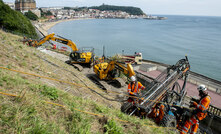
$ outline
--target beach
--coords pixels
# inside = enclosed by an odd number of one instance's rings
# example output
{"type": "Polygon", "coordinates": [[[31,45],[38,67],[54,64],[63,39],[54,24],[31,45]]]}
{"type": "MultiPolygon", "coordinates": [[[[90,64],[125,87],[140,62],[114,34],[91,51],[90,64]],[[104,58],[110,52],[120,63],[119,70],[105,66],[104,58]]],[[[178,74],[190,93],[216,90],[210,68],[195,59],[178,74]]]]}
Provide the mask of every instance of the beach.
{"type": "Polygon", "coordinates": [[[76,18],[72,19],[65,19],[56,21],[46,22],[39,22],[34,24],[37,29],[45,35],[48,35],[48,30],[57,24],[63,22],[71,21],[78,20],[89,19],[91,18],[76,18]]]}
{"type": "Polygon", "coordinates": [[[33,24],[36,26],[34,27],[38,27],[36,28],[45,35],[48,35],[48,30],[52,27],[59,23],[69,21],[78,20],[80,19],[64,19],[66,20],[61,20],[50,22],[40,22],[33,24]]]}

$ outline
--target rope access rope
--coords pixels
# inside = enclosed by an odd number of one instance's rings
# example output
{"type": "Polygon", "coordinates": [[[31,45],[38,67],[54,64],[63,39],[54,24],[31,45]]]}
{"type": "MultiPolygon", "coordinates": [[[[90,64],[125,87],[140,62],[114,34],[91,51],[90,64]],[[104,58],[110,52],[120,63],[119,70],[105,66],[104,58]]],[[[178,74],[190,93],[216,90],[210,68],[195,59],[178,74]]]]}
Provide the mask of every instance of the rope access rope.
{"type": "MultiPolygon", "coordinates": [[[[0,66],[1,69],[3,69],[19,73],[33,76],[41,78],[48,79],[50,80],[64,83],[77,86],[79,87],[83,87],[88,88],[102,97],[108,100],[112,101],[116,101],[118,100],[110,99],[108,98],[103,96],[102,94],[97,92],[94,90],[92,89],[97,89],[101,91],[103,91],[102,89],[96,88],[92,88],[94,87],[90,88],[88,87],[83,85],[71,82],[65,81],[64,81],[57,79],[52,78],[38,75],[34,74],[21,71],[17,70],[10,69],[5,67],[2,67],[0,66]]],[[[129,95],[123,94],[124,96],[131,97],[137,99],[143,100],[145,98],[140,98],[135,96],[131,96],[129,95]]],[[[119,95],[122,94],[122,93],[114,91],[107,91],[107,92],[119,95]]],[[[171,106],[175,106],[164,102],[161,103],[163,103],[171,106]]],[[[152,100],[149,99],[149,101],[158,102],[160,101],[152,100]]],[[[187,108],[190,109],[192,108],[187,108]]]]}
{"type": "MultiPolygon", "coordinates": [[[[91,115],[97,116],[100,117],[105,117],[105,115],[98,114],[86,111],[81,110],[76,108],[72,108],[76,111],[77,111],[91,115]]],[[[62,107],[69,110],[66,106],[56,103],[45,101],[44,100],[45,103],[57,106],[62,107]]],[[[171,127],[167,127],[153,126],[148,125],[144,124],[143,126],[145,126],[155,128],[166,128],[171,129],[175,129],[177,128],[171,127]]],[[[7,95],[7,96],[20,97],[20,96],[12,94],[1,92],[0,93],[0,94],[7,95]]],[[[115,120],[126,123],[132,123],[130,122],[125,120],[117,119],[119,118],[114,118],[114,120],[115,120]]],[[[110,117],[107,118],[112,119],[110,117]]]]}

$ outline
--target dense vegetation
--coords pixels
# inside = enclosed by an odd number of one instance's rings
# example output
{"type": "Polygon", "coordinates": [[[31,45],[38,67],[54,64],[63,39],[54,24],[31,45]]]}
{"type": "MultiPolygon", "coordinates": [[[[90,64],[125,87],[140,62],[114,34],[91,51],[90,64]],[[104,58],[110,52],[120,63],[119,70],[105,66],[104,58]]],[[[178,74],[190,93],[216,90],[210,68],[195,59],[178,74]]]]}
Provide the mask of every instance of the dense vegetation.
{"type": "Polygon", "coordinates": [[[70,10],[81,11],[86,10],[87,12],[89,8],[87,7],[76,7],[78,8],[70,7],[65,7],[62,9],[66,10],[70,10]]]}
{"type": "Polygon", "coordinates": [[[24,14],[28,19],[33,20],[37,20],[38,18],[38,16],[29,10],[29,11],[24,14]]]}
{"type": "Polygon", "coordinates": [[[38,9],[41,11],[41,15],[42,17],[54,15],[49,11],[45,12],[40,8],[38,9]]]}
{"type": "Polygon", "coordinates": [[[84,7],[74,8],[68,7],[64,7],[65,10],[72,10],[79,11],[91,9],[97,9],[103,11],[111,11],[109,10],[114,11],[124,11],[130,14],[131,15],[144,15],[143,11],[139,8],[135,7],[125,6],[120,6],[108,5],[104,5],[104,4],[100,6],[84,7]]]}
{"type": "Polygon", "coordinates": [[[4,4],[2,0],[0,0],[0,28],[4,28],[3,29],[8,31],[11,32],[18,34],[23,35],[30,37],[35,38],[37,35],[34,28],[31,23],[22,13],[12,10],[9,6],[4,4]]]}
{"type": "Polygon", "coordinates": [[[102,11],[106,10],[119,11],[124,11],[132,15],[142,15],[144,14],[142,10],[140,8],[127,6],[120,6],[106,5],[102,4],[104,5],[98,6],[89,7],[89,9],[97,9],[102,11]]]}

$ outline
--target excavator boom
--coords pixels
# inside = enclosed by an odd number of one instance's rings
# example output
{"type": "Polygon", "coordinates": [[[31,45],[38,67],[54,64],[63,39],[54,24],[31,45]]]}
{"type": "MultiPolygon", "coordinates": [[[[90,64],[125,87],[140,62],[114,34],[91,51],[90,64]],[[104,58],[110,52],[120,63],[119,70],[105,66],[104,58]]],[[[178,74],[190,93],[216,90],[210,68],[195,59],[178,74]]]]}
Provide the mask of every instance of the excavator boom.
{"type": "Polygon", "coordinates": [[[47,41],[51,41],[50,40],[54,41],[67,45],[72,48],[73,51],[78,51],[78,49],[75,43],[70,40],[64,38],[60,36],[58,37],[53,37],[56,35],[53,33],[51,34],[50,34],[46,36],[37,43],[36,46],[40,46],[41,45],[47,41]]]}
{"type": "Polygon", "coordinates": [[[114,77],[112,76],[110,76],[110,74],[113,70],[117,70],[122,72],[129,77],[133,76],[134,74],[135,76],[135,73],[131,64],[127,64],[127,67],[125,67],[125,65],[116,61],[110,61],[109,63],[105,62],[106,63],[101,63],[94,66],[94,71],[98,76],[99,74],[99,77],[101,80],[106,79],[114,79],[114,77]]]}
{"type": "Polygon", "coordinates": [[[135,75],[135,73],[131,64],[129,63],[128,63],[126,68],[122,63],[116,62],[115,64],[115,68],[119,70],[129,77],[129,78],[134,75],[135,75]]]}
{"type": "MultiPolygon", "coordinates": [[[[63,44],[69,46],[72,50],[72,52],[70,54],[70,60],[66,61],[66,63],[71,64],[75,67],[80,71],[84,68],[79,65],[75,65],[78,64],[87,64],[91,65],[94,59],[94,48],[90,47],[85,47],[81,49],[78,49],[75,43],[70,40],[63,37],[57,35],[56,37],[54,33],[53,33],[44,37],[38,41],[34,41],[34,45],[32,46],[36,47],[40,46],[46,42],[47,41],[55,41],[63,44]]],[[[30,41],[32,41],[31,39],[30,41]]]]}
{"type": "Polygon", "coordinates": [[[92,78],[98,82],[102,85],[104,89],[107,89],[107,85],[106,87],[103,86],[107,84],[102,84],[105,83],[101,80],[105,80],[111,82],[109,83],[113,83],[111,81],[117,85],[119,85],[116,87],[121,87],[125,85],[125,81],[123,79],[119,78],[119,72],[123,72],[127,77],[131,77],[131,76],[135,75],[135,73],[131,64],[127,64],[127,66],[119,62],[115,61],[109,61],[111,62],[106,62],[94,65],[93,69],[95,73],[98,78],[92,78]]]}

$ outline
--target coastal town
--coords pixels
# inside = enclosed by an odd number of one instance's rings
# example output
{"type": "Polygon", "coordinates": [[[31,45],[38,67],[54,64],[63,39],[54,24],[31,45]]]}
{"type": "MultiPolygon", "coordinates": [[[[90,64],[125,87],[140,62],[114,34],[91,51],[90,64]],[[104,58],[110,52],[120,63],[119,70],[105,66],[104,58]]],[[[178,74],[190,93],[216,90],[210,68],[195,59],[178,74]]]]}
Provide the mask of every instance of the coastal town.
{"type": "Polygon", "coordinates": [[[23,13],[25,13],[29,11],[29,10],[38,16],[38,18],[39,18],[43,17],[42,14],[46,13],[46,16],[43,16],[46,18],[50,21],[56,20],[71,19],[87,18],[106,19],[110,18],[123,19],[141,19],[141,18],[154,20],[159,19],[157,20],[164,19],[168,19],[165,17],[161,17],[149,15],[147,15],[144,13],[137,15],[129,13],[125,11],[117,10],[118,11],[108,10],[101,10],[84,7],[41,7],[37,8],[36,6],[36,2],[34,0],[26,1],[22,2],[24,3],[18,3],[20,2],[16,0],[15,3],[5,3],[8,5],[14,10],[20,11],[23,13]],[[21,5],[26,5],[22,7],[21,6],[21,5]]]}
{"type": "Polygon", "coordinates": [[[81,18],[96,18],[100,19],[107,18],[114,18],[129,19],[142,18],[146,16],[147,15],[130,15],[129,13],[122,11],[102,11],[95,9],[85,9],[81,11],[75,11],[73,8],[72,10],[68,9],[64,9],[64,7],[50,7],[46,8],[40,8],[44,11],[42,12],[48,12],[48,11],[52,13],[53,15],[51,19],[57,18],[58,19],[64,19],[81,18]]]}

